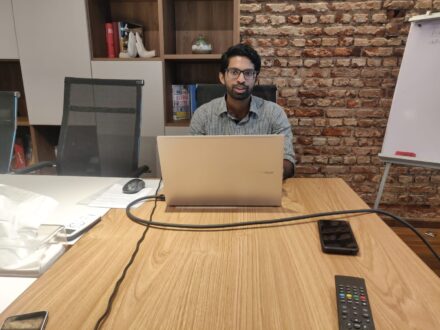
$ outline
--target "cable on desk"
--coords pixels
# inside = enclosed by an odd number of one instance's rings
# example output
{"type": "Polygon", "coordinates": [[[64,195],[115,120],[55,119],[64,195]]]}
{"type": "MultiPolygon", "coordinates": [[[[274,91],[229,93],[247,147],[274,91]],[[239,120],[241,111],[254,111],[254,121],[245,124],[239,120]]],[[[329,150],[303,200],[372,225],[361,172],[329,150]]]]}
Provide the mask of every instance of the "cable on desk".
{"type": "MultiPolygon", "coordinates": [[[[94,328],[95,330],[100,329],[110,313],[112,308],[113,302],[118,292],[119,288],[123,281],[129,269],[133,263],[138,253],[140,246],[144,240],[148,230],[150,227],[149,225],[145,225],[145,229],[142,234],[141,238],[137,242],[136,247],[130,258],[129,262],[126,265],[121,275],[117,281],[109,299],[107,305],[105,312],[101,316],[96,323],[94,328]]],[[[157,205],[157,201],[161,199],[157,195],[157,194],[161,184],[161,180],[160,179],[156,192],[156,196],[153,197],[155,202],[152,210],[150,213],[150,219],[151,221],[157,205]]]]}
{"type": "Polygon", "coordinates": [[[152,215],[150,216],[150,220],[145,220],[136,216],[131,213],[131,207],[141,201],[150,199],[163,200],[163,195],[146,196],[135,200],[127,205],[126,212],[127,216],[133,221],[141,225],[149,227],[149,226],[170,228],[189,229],[193,230],[196,229],[202,230],[229,228],[247,226],[263,225],[288,222],[320,217],[326,217],[335,215],[358,214],[363,214],[374,213],[387,216],[403,224],[415,233],[423,242],[440,263],[440,257],[429,243],[417,230],[417,229],[405,220],[389,212],[378,209],[367,209],[345,210],[318,213],[266,220],[250,221],[228,223],[216,224],[207,224],[203,225],[199,224],[187,224],[169,223],[156,221],[152,221],[152,215]]]}

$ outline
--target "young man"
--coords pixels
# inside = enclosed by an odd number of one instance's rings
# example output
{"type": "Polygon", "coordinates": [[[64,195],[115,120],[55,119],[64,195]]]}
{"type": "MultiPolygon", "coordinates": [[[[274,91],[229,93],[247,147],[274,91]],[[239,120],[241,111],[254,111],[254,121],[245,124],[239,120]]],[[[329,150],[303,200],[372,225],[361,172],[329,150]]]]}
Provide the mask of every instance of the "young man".
{"type": "Polygon", "coordinates": [[[283,109],[275,103],[250,95],[257,80],[261,65],[261,60],[258,54],[251,46],[239,44],[229,48],[222,56],[219,77],[220,82],[226,87],[226,96],[215,99],[199,107],[193,115],[190,126],[191,135],[224,135],[281,134],[285,135],[284,144],[283,179],[294,176],[294,167],[295,161],[292,141],[293,137],[290,123],[283,109]]]}

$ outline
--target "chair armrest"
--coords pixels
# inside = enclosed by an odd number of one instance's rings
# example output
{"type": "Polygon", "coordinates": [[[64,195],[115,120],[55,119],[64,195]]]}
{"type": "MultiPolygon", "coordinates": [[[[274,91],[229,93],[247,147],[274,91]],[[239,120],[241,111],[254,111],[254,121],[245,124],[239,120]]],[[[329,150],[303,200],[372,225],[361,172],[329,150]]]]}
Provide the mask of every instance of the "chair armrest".
{"type": "Polygon", "coordinates": [[[18,174],[26,174],[34,172],[38,170],[40,170],[47,167],[56,167],[56,162],[54,161],[44,161],[27,167],[22,169],[15,170],[13,173],[18,174]]]}
{"type": "Polygon", "coordinates": [[[138,167],[133,173],[133,177],[139,177],[141,174],[146,173],[151,173],[151,172],[148,166],[146,165],[145,165],[138,167]]]}

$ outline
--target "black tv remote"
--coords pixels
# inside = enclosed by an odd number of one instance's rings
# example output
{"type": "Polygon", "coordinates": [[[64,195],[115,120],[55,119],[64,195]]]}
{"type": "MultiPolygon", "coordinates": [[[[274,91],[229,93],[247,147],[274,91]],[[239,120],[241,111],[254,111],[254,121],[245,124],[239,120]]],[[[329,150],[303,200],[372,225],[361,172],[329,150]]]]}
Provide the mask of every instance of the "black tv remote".
{"type": "Polygon", "coordinates": [[[337,304],[338,310],[339,328],[340,330],[363,329],[373,330],[375,329],[365,283],[364,279],[355,277],[336,275],[335,277],[337,304]]]}

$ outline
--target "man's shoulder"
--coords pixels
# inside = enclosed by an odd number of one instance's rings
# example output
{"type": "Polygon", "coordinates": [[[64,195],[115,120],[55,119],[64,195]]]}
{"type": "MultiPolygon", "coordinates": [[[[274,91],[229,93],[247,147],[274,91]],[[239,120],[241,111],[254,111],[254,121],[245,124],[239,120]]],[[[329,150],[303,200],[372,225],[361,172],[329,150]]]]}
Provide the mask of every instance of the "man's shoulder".
{"type": "Polygon", "coordinates": [[[216,112],[220,109],[222,108],[222,104],[224,103],[224,97],[217,97],[219,98],[215,98],[206,103],[205,103],[198,107],[196,111],[202,110],[200,111],[202,112],[216,112]]]}

